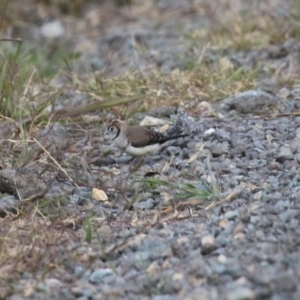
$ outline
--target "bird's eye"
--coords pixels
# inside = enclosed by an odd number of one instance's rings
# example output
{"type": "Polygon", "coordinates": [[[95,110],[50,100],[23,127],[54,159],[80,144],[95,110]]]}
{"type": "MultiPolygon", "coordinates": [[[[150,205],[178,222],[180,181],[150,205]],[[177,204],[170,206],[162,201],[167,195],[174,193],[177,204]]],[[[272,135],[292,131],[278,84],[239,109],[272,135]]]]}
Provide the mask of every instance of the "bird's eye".
{"type": "Polygon", "coordinates": [[[114,129],[113,127],[109,127],[109,129],[107,129],[111,132],[115,130],[114,129]]]}

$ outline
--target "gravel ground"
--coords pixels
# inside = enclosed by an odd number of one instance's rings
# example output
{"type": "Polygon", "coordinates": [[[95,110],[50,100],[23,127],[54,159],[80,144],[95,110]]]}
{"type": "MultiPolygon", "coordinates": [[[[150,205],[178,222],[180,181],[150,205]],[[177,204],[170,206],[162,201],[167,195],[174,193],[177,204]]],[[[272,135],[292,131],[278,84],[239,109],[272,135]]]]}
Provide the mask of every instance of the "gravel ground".
{"type": "MultiPolygon", "coordinates": [[[[23,272],[11,281],[14,288],[10,300],[33,299],[145,299],[157,300],[182,299],[221,300],[264,299],[300,299],[300,201],[298,192],[300,179],[298,169],[300,161],[300,118],[298,111],[300,95],[300,86],[280,86],[271,78],[261,78],[255,91],[249,90],[207,106],[219,117],[200,117],[181,108],[175,113],[172,108],[165,107],[152,112],[153,116],[160,118],[163,109],[164,117],[174,123],[173,130],[182,130],[192,135],[172,143],[159,155],[145,158],[139,169],[131,173],[138,161],[130,161],[104,140],[99,129],[91,130],[92,142],[74,125],[51,124],[50,128],[41,130],[35,135],[41,143],[51,144],[50,152],[61,151],[59,162],[78,186],[70,182],[63,172],[58,175],[50,169],[39,178],[35,178],[35,170],[42,170],[45,166],[41,161],[29,168],[16,170],[5,169],[0,171],[1,214],[20,206],[18,198],[34,199],[43,196],[43,200],[65,199],[63,210],[73,218],[64,224],[72,229],[63,229],[69,234],[68,243],[59,243],[57,253],[52,253],[54,263],[46,266],[50,271],[45,275],[42,270],[23,272]],[[109,202],[93,201],[93,186],[101,187],[107,194],[109,202]],[[85,220],[92,215],[93,243],[82,242],[87,233],[85,220]],[[187,184],[194,188],[190,197],[180,198],[180,192],[187,192],[187,184]],[[56,255],[66,252],[72,257],[56,260],[56,255]],[[68,152],[70,144],[77,147],[75,152],[68,152]],[[23,178],[32,171],[29,182],[23,178]],[[274,110],[279,114],[275,117],[270,116],[274,110]]],[[[123,28],[119,19],[113,21],[114,26],[101,28],[101,37],[93,51],[85,51],[86,70],[93,64],[101,70],[110,66],[110,75],[117,74],[136,66],[132,52],[132,28],[123,28]],[[114,48],[119,58],[114,65],[106,57],[114,48]]],[[[148,19],[146,28],[139,28],[140,40],[146,40],[151,58],[139,62],[140,69],[146,70],[153,61],[167,74],[185,60],[178,60],[178,55],[190,53],[185,41],[173,33],[175,20],[170,18],[156,31],[157,23],[151,24],[148,19]]],[[[292,38],[282,44],[262,50],[236,51],[228,52],[229,60],[247,66],[262,60],[271,66],[280,65],[289,73],[293,57],[293,68],[299,64],[300,43],[292,38]]],[[[189,11],[189,1],[156,1],[160,10],[178,8],[189,11]]],[[[187,13],[182,31],[186,33],[205,22],[187,13]]],[[[25,250],[26,259],[33,259],[35,254],[43,256],[48,249],[25,250]]],[[[287,12],[282,1],[268,1],[278,7],[279,12],[287,12]]],[[[141,114],[135,114],[130,120],[136,123],[140,122],[141,114]]],[[[0,268],[0,278],[10,270],[0,268]]],[[[6,287],[1,287],[0,295],[5,295],[6,287]]]]}
{"type": "MultiPolygon", "coordinates": [[[[285,117],[267,120],[251,117],[229,121],[206,119],[193,123],[202,133],[197,133],[185,143],[178,141],[178,146],[172,146],[172,151],[177,149],[177,155],[167,169],[155,178],[167,180],[172,175],[172,182],[179,184],[188,183],[200,186],[208,186],[213,173],[220,193],[201,202],[180,206],[170,214],[157,214],[164,209],[186,201],[175,199],[172,188],[159,186],[149,189],[149,185],[134,183],[135,178],[128,173],[128,163],[99,166],[91,177],[102,174],[100,180],[111,202],[103,205],[76,195],[91,194],[91,188],[71,188],[70,203],[81,201],[80,210],[87,213],[92,208],[96,215],[95,224],[99,224],[98,233],[101,243],[93,246],[82,245],[76,250],[76,244],[69,245],[69,250],[74,248],[76,253],[82,253],[95,258],[90,268],[80,262],[62,265],[63,276],[47,278],[40,283],[32,299],[64,299],[115,299],[124,297],[133,299],[300,299],[299,281],[300,273],[299,247],[300,242],[298,181],[299,177],[297,170],[300,156],[299,135],[300,117],[290,118],[285,117]],[[121,212],[134,192],[134,188],[141,196],[129,211],[121,212]],[[117,175],[103,175],[109,169],[117,175]],[[203,151],[197,152],[199,145],[204,145],[203,151]],[[211,132],[213,127],[213,133],[205,137],[205,132],[211,132]],[[190,161],[194,153],[198,153],[197,157],[190,161]],[[210,157],[211,170],[209,171],[208,157],[210,157]]],[[[139,176],[162,167],[170,160],[169,149],[163,151],[158,161],[151,157],[134,176],[139,176]]],[[[53,189],[61,184],[58,190],[60,194],[67,183],[54,182],[46,197],[53,197],[53,189]]],[[[20,281],[20,290],[28,283],[28,279],[20,281]]],[[[74,204],[69,204],[66,209],[74,209],[74,204]]]]}

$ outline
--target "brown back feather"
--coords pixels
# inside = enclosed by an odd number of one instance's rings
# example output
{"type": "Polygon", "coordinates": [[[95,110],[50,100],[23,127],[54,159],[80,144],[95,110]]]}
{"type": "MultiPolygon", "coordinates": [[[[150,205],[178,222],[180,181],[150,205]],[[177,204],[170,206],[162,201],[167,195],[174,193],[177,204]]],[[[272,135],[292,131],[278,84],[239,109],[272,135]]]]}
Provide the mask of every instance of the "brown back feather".
{"type": "Polygon", "coordinates": [[[132,126],[130,127],[134,130],[127,131],[127,136],[129,140],[133,141],[131,145],[138,148],[141,147],[158,143],[161,144],[169,140],[178,138],[188,136],[188,134],[184,134],[180,135],[172,136],[167,137],[160,133],[143,127],[137,126],[132,126]]]}

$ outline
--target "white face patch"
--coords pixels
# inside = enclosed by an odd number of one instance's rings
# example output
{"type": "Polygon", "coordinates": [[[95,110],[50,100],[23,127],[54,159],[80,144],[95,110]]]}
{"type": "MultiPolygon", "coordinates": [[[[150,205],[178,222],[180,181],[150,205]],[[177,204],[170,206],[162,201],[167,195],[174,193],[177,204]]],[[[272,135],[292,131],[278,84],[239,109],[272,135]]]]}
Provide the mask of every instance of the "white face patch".
{"type": "Polygon", "coordinates": [[[118,134],[118,129],[114,126],[111,126],[107,127],[104,133],[104,138],[107,140],[111,140],[115,139],[118,134]]]}

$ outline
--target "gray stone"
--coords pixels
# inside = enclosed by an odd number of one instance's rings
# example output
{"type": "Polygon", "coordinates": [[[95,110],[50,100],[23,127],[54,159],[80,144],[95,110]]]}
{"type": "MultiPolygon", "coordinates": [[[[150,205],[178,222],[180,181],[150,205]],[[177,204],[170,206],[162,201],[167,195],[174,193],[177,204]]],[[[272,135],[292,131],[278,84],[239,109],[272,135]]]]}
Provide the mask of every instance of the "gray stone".
{"type": "Polygon", "coordinates": [[[73,193],[70,197],[70,202],[76,204],[81,205],[85,203],[87,201],[91,200],[92,196],[92,188],[88,187],[76,187],[75,189],[74,187],[73,193]]]}
{"type": "Polygon", "coordinates": [[[114,278],[115,276],[115,275],[111,269],[106,268],[104,269],[100,269],[96,270],[90,275],[89,280],[90,283],[97,284],[107,282],[107,279],[110,278],[114,278]]]}
{"type": "Polygon", "coordinates": [[[224,219],[233,220],[239,216],[239,211],[237,210],[232,210],[227,212],[219,218],[224,219]]]}
{"type": "Polygon", "coordinates": [[[19,168],[17,169],[4,169],[0,171],[0,192],[3,193],[13,194],[16,198],[24,202],[34,200],[40,198],[45,195],[47,190],[47,186],[43,179],[38,175],[37,171],[25,168],[19,168]]]}
{"type": "Polygon", "coordinates": [[[206,138],[207,138],[216,134],[216,130],[213,128],[211,128],[207,130],[203,133],[203,137],[206,138]]]}
{"type": "Polygon", "coordinates": [[[0,194],[0,214],[6,214],[7,211],[14,211],[17,209],[21,206],[21,201],[17,199],[13,196],[5,194],[0,194]]]}
{"type": "Polygon", "coordinates": [[[143,201],[139,202],[134,205],[134,207],[138,209],[145,210],[151,209],[156,205],[156,201],[154,199],[150,198],[143,201]]]}
{"type": "Polygon", "coordinates": [[[279,155],[278,153],[277,160],[280,162],[282,162],[286,160],[289,160],[293,159],[293,153],[292,153],[290,145],[285,145],[281,147],[280,150],[279,155]]]}
{"type": "Polygon", "coordinates": [[[263,112],[268,113],[270,108],[276,106],[281,102],[280,99],[268,93],[263,91],[250,90],[243,92],[237,94],[232,97],[223,100],[222,108],[226,111],[235,110],[240,113],[246,114],[253,113],[261,113],[263,112]]]}
{"type": "Polygon", "coordinates": [[[256,299],[256,295],[254,291],[251,289],[247,287],[237,287],[232,290],[228,292],[225,299],[228,300],[247,300],[256,299]]]}
{"type": "Polygon", "coordinates": [[[215,251],[218,247],[216,242],[213,236],[211,235],[206,235],[208,236],[204,236],[201,240],[201,254],[204,255],[210,254],[211,252],[215,251]]]}
{"type": "MultiPolygon", "coordinates": [[[[49,152],[55,156],[59,150],[60,151],[61,151],[65,149],[69,146],[70,140],[69,134],[66,128],[62,125],[58,123],[52,123],[54,124],[50,124],[46,127],[37,132],[36,137],[36,138],[43,147],[49,152]]],[[[36,150],[40,150],[40,147],[37,143],[32,147],[36,150]]]]}

